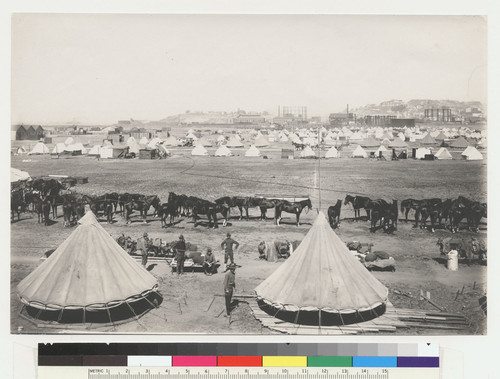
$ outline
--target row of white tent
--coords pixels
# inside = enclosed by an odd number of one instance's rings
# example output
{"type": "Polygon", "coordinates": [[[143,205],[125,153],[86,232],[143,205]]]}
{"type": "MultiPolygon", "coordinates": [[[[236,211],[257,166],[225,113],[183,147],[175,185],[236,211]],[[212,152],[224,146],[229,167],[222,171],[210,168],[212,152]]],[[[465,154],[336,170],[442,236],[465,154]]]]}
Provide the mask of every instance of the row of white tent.
{"type": "MultiPolygon", "coordinates": [[[[483,160],[483,155],[476,148],[472,146],[468,146],[461,154],[462,158],[466,160],[483,160]]],[[[434,155],[437,159],[441,160],[454,159],[446,147],[441,147],[434,155]]],[[[352,153],[350,157],[357,158],[367,158],[369,155],[365,149],[364,150],[359,144],[352,153]]],[[[416,159],[423,159],[426,155],[433,154],[430,148],[421,147],[416,149],[415,156],[416,159]]],[[[382,145],[375,151],[375,156],[379,156],[380,151],[384,156],[390,152],[382,145]]]]}

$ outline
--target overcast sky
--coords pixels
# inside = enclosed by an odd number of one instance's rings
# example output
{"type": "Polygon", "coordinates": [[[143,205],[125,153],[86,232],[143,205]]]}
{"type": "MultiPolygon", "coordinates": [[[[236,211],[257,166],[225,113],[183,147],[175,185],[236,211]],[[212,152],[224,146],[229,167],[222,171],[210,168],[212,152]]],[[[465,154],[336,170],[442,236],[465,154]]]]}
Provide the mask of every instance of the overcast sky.
{"type": "Polygon", "coordinates": [[[12,123],[58,123],[73,122],[110,124],[122,119],[156,120],[188,110],[217,110],[230,111],[240,109],[277,113],[277,105],[308,106],[309,115],[324,115],[343,110],[347,103],[352,107],[394,99],[410,100],[419,98],[487,101],[487,23],[484,18],[471,16],[283,16],[84,15],[17,14],[12,17],[12,123]]]}

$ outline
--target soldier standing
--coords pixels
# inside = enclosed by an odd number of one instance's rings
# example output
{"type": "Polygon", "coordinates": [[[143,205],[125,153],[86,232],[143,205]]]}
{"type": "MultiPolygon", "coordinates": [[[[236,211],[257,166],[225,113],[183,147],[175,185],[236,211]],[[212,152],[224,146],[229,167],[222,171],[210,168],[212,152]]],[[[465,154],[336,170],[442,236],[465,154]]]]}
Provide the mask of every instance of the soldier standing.
{"type": "Polygon", "coordinates": [[[177,274],[180,275],[184,273],[184,264],[185,258],[186,244],[183,235],[180,235],[178,240],[175,246],[176,257],[177,267],[177,274]]]}

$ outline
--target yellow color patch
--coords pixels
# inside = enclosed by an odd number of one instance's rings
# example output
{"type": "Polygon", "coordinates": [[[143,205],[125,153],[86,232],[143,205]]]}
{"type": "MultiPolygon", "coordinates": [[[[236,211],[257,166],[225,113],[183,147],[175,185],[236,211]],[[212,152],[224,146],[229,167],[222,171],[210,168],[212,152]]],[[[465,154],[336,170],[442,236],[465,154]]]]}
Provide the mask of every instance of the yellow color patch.
{"type": "Polygon", "coordinates": [[[307,367],[307,356],[262,356],[262,366],[265,367],[307,367]]]}

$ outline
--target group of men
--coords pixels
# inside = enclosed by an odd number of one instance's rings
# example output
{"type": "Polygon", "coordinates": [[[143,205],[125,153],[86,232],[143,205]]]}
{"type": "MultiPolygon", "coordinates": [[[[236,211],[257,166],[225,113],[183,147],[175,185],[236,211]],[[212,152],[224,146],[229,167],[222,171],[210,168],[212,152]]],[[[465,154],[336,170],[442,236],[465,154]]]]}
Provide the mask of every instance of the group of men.
{"type": "MultiPolygon", "coordinates": [[[[227,233],[226,237],[221,244],[221,248],[224,249],[224,262],[227,272],[224,278],[223,284],[225,297],[226,311],[225,317],[229,317],[231,310],[231,304],[234,288],[235,290],[235,273],[236,265],[234,262],[234,251],[239,247],[239,243],[235,240],[231,238],[231,234],[227,233]],[[230,262],[228,266],[228,261],[230,262]]],[[[175,253],[177,275],[182,275],[184,272],[184,264],[186,257],[186,244],[184,236],[180,234],[178,241],[174,244],[173,249],[175,253]]],[[[212,275],[216,273],[217,267],[217,261],[210,247],[206,251],[203,264],[203,270],[206,275],[212,275]]],[[[148,233],[145,232],[141,238],[137,242],[137,251],[142,255],[142,265],[146,268],[148,257],[148,251],[152,242],[148,237],[148,233]]]]}

